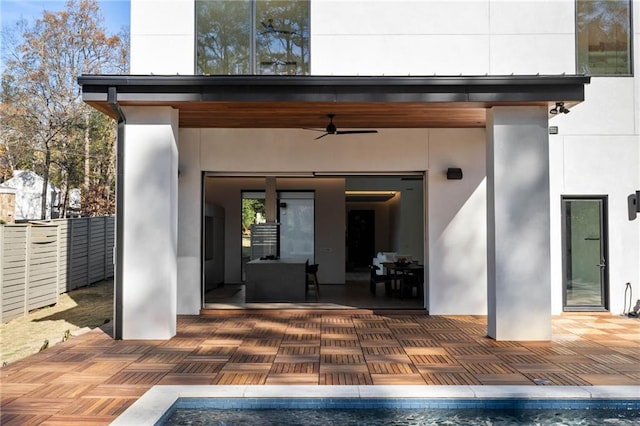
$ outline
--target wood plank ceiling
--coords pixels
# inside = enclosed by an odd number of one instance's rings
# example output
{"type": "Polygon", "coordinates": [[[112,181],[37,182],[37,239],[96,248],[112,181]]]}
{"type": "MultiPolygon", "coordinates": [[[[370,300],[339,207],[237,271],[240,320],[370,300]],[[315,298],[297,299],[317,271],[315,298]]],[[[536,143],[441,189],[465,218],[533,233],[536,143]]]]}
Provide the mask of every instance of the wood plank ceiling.
{"type": "Polygon", "coordinates": [[[329,77],[315,76],[297,77],[275,76],[84,76],[78,79],[83,88],[83,100],[113,118],[117,118],[116,104],[121,108],[132,106],[169,106],[179,110],[179,127],[204,128],[325,128],[329,121],[327,114],[335,114],[334,123],[338,129],[417,128],[481,128],[486,126],[486,109],[495,106],[540,106],[551,108],[559,101],[571,106],[584,100],[584,86],[590,78],[582,76],[428,77],[329,77]]]}

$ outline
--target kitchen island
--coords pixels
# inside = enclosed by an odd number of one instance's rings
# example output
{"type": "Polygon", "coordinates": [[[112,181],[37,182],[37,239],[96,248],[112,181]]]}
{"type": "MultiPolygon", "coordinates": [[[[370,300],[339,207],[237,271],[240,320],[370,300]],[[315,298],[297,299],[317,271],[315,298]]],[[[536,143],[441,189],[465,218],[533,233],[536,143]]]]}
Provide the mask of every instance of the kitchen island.
{"type": "Polygon", "coordinates": [[[305,296],[306,278],[306,261],[294,259],[278,259],[274,260],[254,260],[247,263],[245,267],[246,279],[246,302],[304,302],[306,298],[305,296]]]}

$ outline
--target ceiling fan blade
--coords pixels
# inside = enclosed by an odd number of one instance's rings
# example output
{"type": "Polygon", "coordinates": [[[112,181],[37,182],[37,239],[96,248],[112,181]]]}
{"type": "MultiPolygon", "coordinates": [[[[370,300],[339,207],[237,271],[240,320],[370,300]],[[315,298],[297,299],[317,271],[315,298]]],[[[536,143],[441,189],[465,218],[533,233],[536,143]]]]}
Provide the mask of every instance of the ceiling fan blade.
{"type": "Polygon", "coordinates": [[[314,140],[317,140],[326,136],[330,134],[328,133],[324,133],[324,134],[315,138],[314,140]]]}
{"type": "Polygon", "coordinates": [[[309,128],[305,128],[307,127],[301,129],[306,130],[308,130],[320,132],[326,132],[326,130],[325,129],[309,128]]]}
{"type": "Polygon", "coordinates": [[[339,135],[342,134],[365,134],[378,133],[378,131],[376,130],[346,130],[344,131],[338,131],[335,133],[339,135]]]}

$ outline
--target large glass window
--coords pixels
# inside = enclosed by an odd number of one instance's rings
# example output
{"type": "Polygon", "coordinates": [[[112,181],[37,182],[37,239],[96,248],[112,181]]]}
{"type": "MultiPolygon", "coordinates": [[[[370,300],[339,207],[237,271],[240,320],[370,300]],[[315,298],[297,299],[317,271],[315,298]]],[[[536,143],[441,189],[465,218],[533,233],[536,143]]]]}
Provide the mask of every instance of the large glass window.
{"type": "Polygon", "coordinates": [[[631,11],[630,0],[577,0],[577,72],[592,75],[631,75],[631,11]]]}
{"type": "Polygon", "coordinates": [[[309,0],[196,0],[196,73],[216,75],[243,74],[259,74],[304,75],[309,74],[309,0]]]}

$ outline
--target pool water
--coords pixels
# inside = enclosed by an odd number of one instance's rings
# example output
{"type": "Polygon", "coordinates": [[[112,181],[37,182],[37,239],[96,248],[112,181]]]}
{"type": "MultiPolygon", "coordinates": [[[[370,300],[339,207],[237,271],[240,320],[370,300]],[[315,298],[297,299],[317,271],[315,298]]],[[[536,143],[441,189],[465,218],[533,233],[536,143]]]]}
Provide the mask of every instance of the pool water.
{"type": "Polygon", "coordinates": [[[599,409],[589,410],[585,409],[573,410],[566,409],[554,410],[519,409],[407,409],[377,408],[333,409],[184,409],[177,408],[164,424],[169,425],[216,425],[220,426],[245,425],[257,426],[276,425],[290,426],[297,425],[383,426],[394,425],[559,425],[583,426],[622,425],[640,425],[640,409],[599,409]]]}

